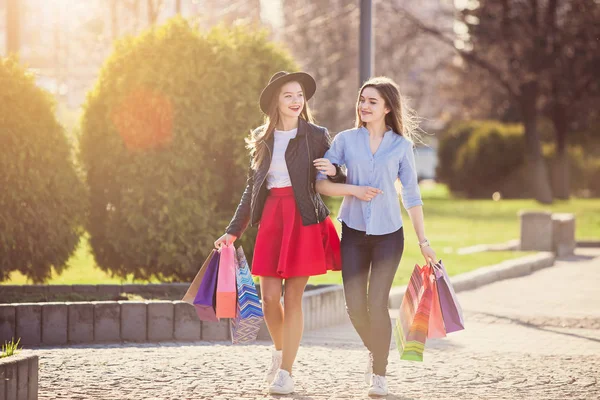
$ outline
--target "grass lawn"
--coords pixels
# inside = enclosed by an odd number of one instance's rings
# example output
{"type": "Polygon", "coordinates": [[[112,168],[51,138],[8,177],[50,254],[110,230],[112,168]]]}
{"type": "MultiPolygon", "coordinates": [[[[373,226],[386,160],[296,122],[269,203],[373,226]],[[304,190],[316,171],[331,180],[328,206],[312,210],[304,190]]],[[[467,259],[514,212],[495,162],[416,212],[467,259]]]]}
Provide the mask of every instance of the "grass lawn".
{"type": "MultiPolygon", "coordinates": [[[[532,200],[468,200],[451,198],[443,185],[422,186],[427,235],[438,257],[442,259],[451,275],[457,274],[527,254],[520,252],[490,252],[462,255],[457,254],[458,248],[487,243],[499,243],[518,238],[519,234],[519,223],[517,214],[519,210],[549,210],[555,212],[568,212],[576,214],[576,235],[578,239],[600,239],[600,199],[573,199],[569,201],[558,201],[550,206],[543,206],[532,200]]],[[[133,283],[131,279],[124,281],[118,278],[113,278],[95,266],[87,240],[84,239],[69,262],[69,267],[61,276],[53,276],[49,283],[55,284],[133,283]]],[[[405,222],[405,251],[394,284],[401,285],[406,283],[415,264],[423,262],[408,215],[403,209],[403,218],[405,222]]],[[[341,273],[333,272],[326,275],[311,278],[309,283],[341,283],[341,273]]],[[[27,284],[25,277],[18,273],[13,273],[10,280],[2,284],[27,284]]],[[[339,230],[340,226],[336,219],[336,225],[339,230]]]]}

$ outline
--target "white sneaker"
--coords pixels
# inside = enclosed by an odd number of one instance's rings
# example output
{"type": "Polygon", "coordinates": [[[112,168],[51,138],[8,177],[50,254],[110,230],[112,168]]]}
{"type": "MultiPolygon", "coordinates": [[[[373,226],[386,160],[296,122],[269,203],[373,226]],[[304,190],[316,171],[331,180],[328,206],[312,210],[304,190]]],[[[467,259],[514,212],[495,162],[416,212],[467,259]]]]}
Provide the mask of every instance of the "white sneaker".
{"type": "Polygon", "coordinates": [[[272,394],[283,395],[290,394],[294,392],[294,383],[292,378],[288,371],[279,369],[269,389],[269,393],[272,394]]]}
{"type": "Polygon", "coordinates": [[[272,383],[275,377],[275,376],[281,365],[282,359],[282,350],[277,350],[273,349],[272,352],[272,357],[271,364],[266,374],[265,379],[268,384],[272,383]]]}
{"type": "Polygon", "coordinates": [[[385,377],[374,374],[372,374],[370,387],[368,393],[369,396],[386,396],[388,393],[387,383],[385,377]]]}
{"type": "Polygon", "coordinates": [[[373,356],[371,352],[369,352],[368,355],[367,365],[365,371],[364,379],[366,384],[369,385],[371,384],[371,377],[373,373],[373,356]]]}

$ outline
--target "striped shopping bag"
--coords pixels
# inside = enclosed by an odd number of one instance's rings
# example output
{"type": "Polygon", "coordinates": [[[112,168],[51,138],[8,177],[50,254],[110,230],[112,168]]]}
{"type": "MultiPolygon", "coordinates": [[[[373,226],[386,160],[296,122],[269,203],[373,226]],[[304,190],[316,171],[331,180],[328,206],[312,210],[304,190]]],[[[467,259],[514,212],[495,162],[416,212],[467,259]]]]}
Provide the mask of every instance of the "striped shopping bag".
{"type": "Polygon", "coordinates": [[[256,339],[263,320],[263,314],[261,305],[242,247],[238,247],[236,254],[236,268],[237,300],[237,309],[235,318],[231,319],[230,326],[231,336],[233,344],[254,342],[256,339]]]}
{"type": "Polygon", "coordinates": [[[428,330],[430,311],[433,297],[431,284],[432,272],[431,268],[428,264],[422,267],[415,265],[414,269],[400,307],[399,314],[394,329],[394,335],[398,350],[402,360],[423,361],[423,355],[425,344],[428,334],[428,330]]]}

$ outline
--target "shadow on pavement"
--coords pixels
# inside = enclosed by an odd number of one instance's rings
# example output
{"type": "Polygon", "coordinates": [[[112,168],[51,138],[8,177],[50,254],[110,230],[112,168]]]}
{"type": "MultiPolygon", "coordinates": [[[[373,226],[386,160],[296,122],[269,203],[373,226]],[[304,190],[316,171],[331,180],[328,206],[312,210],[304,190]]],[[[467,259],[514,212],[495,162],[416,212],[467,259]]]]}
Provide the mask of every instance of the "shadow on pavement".
{"type": "Polygon", "coordinates": [[[587,340],[594,342],[600,343],[600,339],[595,338],[573,333],[568,332],[564,332],[541,325],[535,324],[528,322],[523,321],[519,319],[490,313],[480,312],[480,314],[499,319],[509,321],[516,324],[526,327],[538,330],[576,338],[587,340]]]}
{"type": "Polygon", "coordinates": [[[557,261],[578,262],[583,262],[592,260],[596,258],[598,258],[597,257],[589,255],[584,255],[578,254],[580,255],[570,255],[556,258],[557,261]]]}

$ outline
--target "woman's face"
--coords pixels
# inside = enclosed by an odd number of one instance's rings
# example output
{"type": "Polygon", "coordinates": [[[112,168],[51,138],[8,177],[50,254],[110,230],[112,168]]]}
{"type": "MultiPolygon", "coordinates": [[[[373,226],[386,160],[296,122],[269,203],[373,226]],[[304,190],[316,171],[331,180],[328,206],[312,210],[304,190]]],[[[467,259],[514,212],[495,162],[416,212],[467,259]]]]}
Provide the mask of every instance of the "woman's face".
{"type": "Polygon", "coordinates": [[[377,89],[373,87],[365,87],[360,96],[358,106],[358,111],[362,122],[369,123],[377,122],[385,119],[385,115],[391,110],[386,105],[384,100],[377,89]]]}
{"type": "Polygon", "coordinates": [[[304,107],[305,102],[304,95],[301,85],[297,82],[293,81],[284,84],[281,88],[278,100],[278,109],[282,117],[299,117],[304,107]]]}

